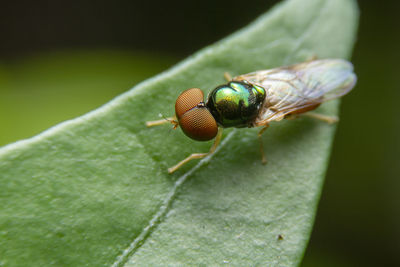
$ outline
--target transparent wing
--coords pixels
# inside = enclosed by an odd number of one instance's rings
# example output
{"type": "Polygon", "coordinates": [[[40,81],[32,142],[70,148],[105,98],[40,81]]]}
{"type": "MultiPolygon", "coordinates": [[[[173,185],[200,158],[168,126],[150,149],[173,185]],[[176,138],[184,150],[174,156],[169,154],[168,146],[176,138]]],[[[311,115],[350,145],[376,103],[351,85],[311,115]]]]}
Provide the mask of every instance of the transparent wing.
{"type": "Polygon", "coordinates": [[[353,67],[351,63],[347,61],[339,59],[327,59],[323,60],[316,60],[279,68],[259,71],[235,77],[233,80],[245,80],[263,87],[266,91],[266,99],[264,106],[255,123],[268,123],[269,121],[282,119],[285,115],[299,111],[311,106],[316,106],[322,103],[339,97],[349,92],[354,86],[356,82],[356,76],[353,72],[353,67]]]}

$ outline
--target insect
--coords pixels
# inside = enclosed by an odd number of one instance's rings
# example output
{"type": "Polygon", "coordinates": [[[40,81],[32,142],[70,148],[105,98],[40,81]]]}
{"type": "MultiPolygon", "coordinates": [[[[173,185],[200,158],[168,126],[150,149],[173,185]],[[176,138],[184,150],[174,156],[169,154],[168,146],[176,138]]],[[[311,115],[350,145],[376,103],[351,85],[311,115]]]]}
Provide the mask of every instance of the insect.
{"type": "Polygon", "coordinates": [[[186,136],[198,141],[206,141],[216,138],[208,153],[196,153],[192,154],[174,166],[168,169],[169,174],[174,172],[188,162],[194,159],[200,159],[214,152],[220,142],[223,128],[234,127],[262,127],[258,134],[262,163],[266,163],[261,135],[269,126],[269,122],[293,118],[305,115],[330,123],[336,122],[338,118],[310,112],[324,102],[340,97],[348,93],[355,85],[357,78],[353,71],[353,67],[350,62],[340,59],[325,59],[321,60],[313,60],[293,65],[266,70],[261,70],[231,78],[226,74],[228,83],[217,87],[209,93],[206,102],[204,102],[204,95],[201,89],[193,88],[183,91],[178,97],[175,104],[175,117],[162,120],[150,121],[145,124],[149,127],[172,122],[175,130],[179,125],[186,136]]]}

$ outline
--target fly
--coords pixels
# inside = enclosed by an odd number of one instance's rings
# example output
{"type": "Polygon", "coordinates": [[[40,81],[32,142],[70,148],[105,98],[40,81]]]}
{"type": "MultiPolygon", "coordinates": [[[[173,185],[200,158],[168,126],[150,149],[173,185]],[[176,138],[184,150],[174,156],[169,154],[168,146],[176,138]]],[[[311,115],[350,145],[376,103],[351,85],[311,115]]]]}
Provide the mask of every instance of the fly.
{"type": "Polygon", "coordinates": [[[350,62],[340,59],[326,59],[322,60],[314,60],[288,66],[265,70],[261,70],[231,78],[227,75],[228,83],[217,87],[208,94],[207,101],[204,103],[204,95],[201,89],[193,88],[183,91],[178,97],[175,104],[175,116],[168,119],[148,122],[145,124],[149,127],[166,123],[172,123],[175,128],[180,127],[186,136],[198,141],[206,141],[216,138],[208,153],[196,153],[192,154],[174,166],[168,169],[169,174],[174,172],[192,159],[200,159],[214,152],[220,142],[223,128],[234,127],[262,127],[258,134],[262,159],[262,163],[266,164],[261,135],[269,126],[269,122],[305,115],[331,123],[336,122],[339,118],[308,112],[315,109],[324,102],[341,97],[346,94],[355,86],[357,78],[353,71],[353,67],[350,62]]]}

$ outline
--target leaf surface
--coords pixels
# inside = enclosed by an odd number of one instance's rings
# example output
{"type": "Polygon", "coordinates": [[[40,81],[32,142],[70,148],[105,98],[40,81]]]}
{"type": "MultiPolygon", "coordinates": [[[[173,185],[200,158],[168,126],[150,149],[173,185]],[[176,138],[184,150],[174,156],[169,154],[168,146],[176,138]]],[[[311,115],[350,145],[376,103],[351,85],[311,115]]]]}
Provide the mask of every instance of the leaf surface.
{"type": "MultiPolygon", "coordinates": [[[[168,125],[148,129],[144,125],[145,121],[157,119],[157,114],[172,115],[176,96],[184,89],[197,86],[207,92],[223,82],[223,72],[235,75],[302,61],[316,55],[320,58],[346,58],[350,56],[357,24],[358,13],[355,1],[339,0],[292,0],[283,2],[242,30],[215,44],[202,50],[173,68],[139,85],[100,108],[83,116],[58,125],[35,137],[6,146],[0,150],[0,262],[4,265],[58,265],[73,266],[92,265],[214,265],[295,265],[300,263],[310,234],[333,139],[335,126],[304,118],[272,124],[264,136],[264,144],[269,162],[267,166],[261,165],[256,133],[257,129],[228,129],[218,150],[212,157],[189,163],[173,175],[167,175],[167,169],[191,153],[208,151],[211,142],[194,142],[185,137],[180,130],[171,132],[168,125]]],[[[338,114],[338,101],[322,105],[318,112],[331,115],[338,114]]]]}

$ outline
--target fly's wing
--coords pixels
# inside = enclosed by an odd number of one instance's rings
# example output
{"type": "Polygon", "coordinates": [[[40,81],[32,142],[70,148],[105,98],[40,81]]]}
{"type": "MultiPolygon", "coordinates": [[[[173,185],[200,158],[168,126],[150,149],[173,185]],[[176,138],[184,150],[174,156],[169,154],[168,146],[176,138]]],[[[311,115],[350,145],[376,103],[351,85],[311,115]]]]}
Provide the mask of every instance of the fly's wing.
{"type": "Polygon", "coordinates": [[[255,123],[261,125],[273,120],[280,120],[286,115],[306,108],[311,106],[315,106],[327,101],[337,98],[349,92],[354,86],[356,82],[356,76],[353,72],[353,67],[351,63],[347,61],[339,59],[327,59],[325,60],[316,60],[279,68],[259,71],[235,77],[233,80],[245,80],[263,87],[266,91],[266,98],[263,109],[260,113],[255,123]]]}

